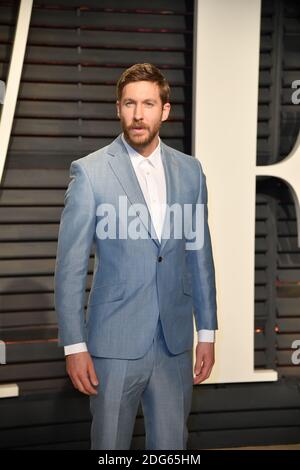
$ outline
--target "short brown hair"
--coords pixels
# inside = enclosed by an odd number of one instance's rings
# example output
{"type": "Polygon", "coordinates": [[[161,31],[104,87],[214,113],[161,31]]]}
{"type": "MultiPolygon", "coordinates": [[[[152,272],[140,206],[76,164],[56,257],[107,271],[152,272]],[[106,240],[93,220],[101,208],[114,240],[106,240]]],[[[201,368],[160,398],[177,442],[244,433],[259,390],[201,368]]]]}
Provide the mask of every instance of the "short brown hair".
{"type": "Polygon", "coordinates": [[[143,63],[139,64],[135,64],[124,71],[118,81],[116,87],[117,99],[121,100],[122,93],[123,89],[128,83],[140,81],[149,81],[157,83],[158,87],[159,87],[160,97],[163,105],[169,102],[170,96],[170,87],[168,82],[159,69],[155,65],[148,63],[143,63]]]}

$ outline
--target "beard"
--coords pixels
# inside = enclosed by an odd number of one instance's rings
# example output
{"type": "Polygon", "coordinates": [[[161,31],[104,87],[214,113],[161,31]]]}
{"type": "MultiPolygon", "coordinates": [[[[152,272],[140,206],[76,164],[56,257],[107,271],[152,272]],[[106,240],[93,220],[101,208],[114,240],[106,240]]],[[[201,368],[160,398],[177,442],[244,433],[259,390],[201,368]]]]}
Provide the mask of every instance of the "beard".
{"type": "Polygon", "coordinates": [[[121,124],[124,135],[127,141],[132,147],[141,148],[141,149],[147,146],[154,140],[158,133],[162,123],[162,121],[157,122],[152,129],[142,124],[133,124],[127,127],[121,119],[121,124]],[[144,130],[143,134],[139,135],[140,134],[134,134],[133,129],[135,127],[141,127],[146,130],[144,130]]]}

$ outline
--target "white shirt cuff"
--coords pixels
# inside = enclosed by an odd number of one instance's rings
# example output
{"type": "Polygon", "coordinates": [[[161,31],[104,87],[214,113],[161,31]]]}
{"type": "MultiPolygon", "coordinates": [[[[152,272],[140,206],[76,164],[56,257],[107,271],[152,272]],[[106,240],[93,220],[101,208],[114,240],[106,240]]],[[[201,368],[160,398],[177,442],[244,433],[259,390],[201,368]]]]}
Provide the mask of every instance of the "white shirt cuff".
{"type": "Polygon", "coordinates": [[[81,343],[72,344],[70,345],[64,346],[64,351],[65,355],[68,355],[83,352],[87,352],[87,346],[85,342],[81,342],[81,343]]]}
{"type": "Polygon", "coordinates": [[[211,330],[201,329],[202,330],[198,330],[198,342],[215,342],[215,330],[211,330]]]}

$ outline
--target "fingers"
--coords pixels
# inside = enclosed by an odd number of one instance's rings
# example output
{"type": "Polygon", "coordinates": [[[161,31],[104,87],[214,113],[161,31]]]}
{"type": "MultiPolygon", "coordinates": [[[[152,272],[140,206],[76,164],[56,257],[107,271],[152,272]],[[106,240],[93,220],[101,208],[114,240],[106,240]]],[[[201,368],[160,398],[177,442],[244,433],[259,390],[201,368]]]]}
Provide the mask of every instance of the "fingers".
{"type": "Polygon", "coordinates": [[[90,394],[79,377],[75,377],[71,379],[75,388],[82,393],[87,395],[91,395],[90,394]]]}
{"type": "Polygon", "coordinates": [[[214,363],[215,362],[211,362],[207,363],[203,362],[200,372],[200,374],[196,375],[193,382],[194,384],[198,384],[208,379],[211,373],[214,363]]]}
{"type": "Polygon", "coordinates": [[[199,342],[196,348],[196,363],[194,369],[194,373],[197,375],[194,375],[194,384],[198,384],[206,380],[210,375],[215,361],[214,354],[214,344],[206,342],[199,342]]]}
{"type": "Polygon", "coordinates": [[[82,393],[89,395],[97,395],[97,389],[95,388],[99,383],[97,378],[92,360],[88,353],[84,352],[82,353],[74,354],[67,357],[67,372],[72,382],[74,387],[82,393]]]}
{"type": "Polygon", "coordinates": [[[70,375],[70,377],[75,388],[81,392],[87,395],[95,395],[98,393],[97,391],[92,385],[90,381],[88,376],[80,375],[70,375]]]}
{"type": "Polygon", "coordinates": [[[204,381],[208,379],[210,375],[212,368],[209,368],[211,369],[201,371],[201,373],[200,374],[195,376],[194,380],[194,384],[199,384],[204,381]]]}

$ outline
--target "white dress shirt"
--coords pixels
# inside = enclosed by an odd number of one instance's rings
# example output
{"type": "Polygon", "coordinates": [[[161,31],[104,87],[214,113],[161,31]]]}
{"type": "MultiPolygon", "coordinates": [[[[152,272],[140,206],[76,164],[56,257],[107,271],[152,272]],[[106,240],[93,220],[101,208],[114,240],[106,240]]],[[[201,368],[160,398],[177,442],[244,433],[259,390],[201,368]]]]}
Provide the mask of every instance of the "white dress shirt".
{"type": "MultiPolygon", "coordinates": [[[[161,241],[162,230],[166,207],[166,187],[165,174],[161,157],[160,137],[157,147],[147,158],[140,154],[131,146],[126,141],[122,132],[122,140],[127,150],[150,213],[151,217],[157,237],[161,241]]],[[[64,346],[65,355],[88,351],[85,342],[64,346]]],[[[199,342],[215,342],[215,331],[202,329],[197,332],[199,342]]]]}
{"type": "Polygon", "coordinates": [[[161,239],[163,222],[165,217],[166,203],[166,186],[165,175],[160,153],[160,138],[158,145],[151,155],[145,157],[137,152],[136,150],[129,145],[122,134],[122,138],[123,142],[126,147],[146,202],[149,210],[156,234],[161,243],[161,239]]]}

